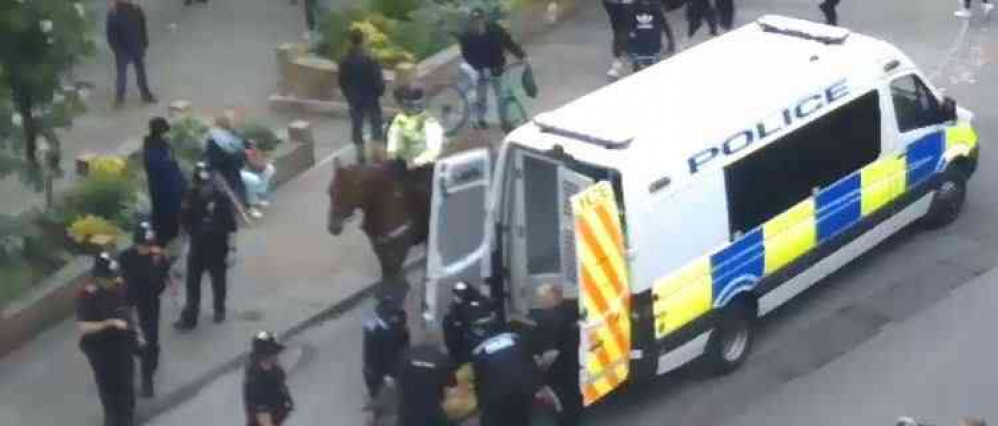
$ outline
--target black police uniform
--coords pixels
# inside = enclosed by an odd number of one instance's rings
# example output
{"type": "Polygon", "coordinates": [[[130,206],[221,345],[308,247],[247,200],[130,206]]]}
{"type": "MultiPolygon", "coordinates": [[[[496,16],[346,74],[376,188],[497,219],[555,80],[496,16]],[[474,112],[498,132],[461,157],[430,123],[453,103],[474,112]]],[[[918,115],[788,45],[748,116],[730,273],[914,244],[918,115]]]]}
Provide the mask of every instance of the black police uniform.
{"type": "Polygon", "coordinates": [[[528,347],[519,335],[511,332],[502,332],[486,339],[475,347],[472,353],[476,397],[481,414],[481,426],[492,426],[529,425],[532,417],[534,395],[540,387],[541,375],[528,347]]]}
{"type": "Polygon", "coordinates": [[[258,426],[257,414],[270,413],[275,425],[281,425],[293,409],[294,404],[286,384],[286,374],[281,366],[275,364],[268,370],[263,368],[257,363],[251,363],[246,369],[243,387],[244,406],[247,414],[247,426],[258,426]]]}
{"type": "Polygon", "coordinates": [[[579,385],[579,356],[580,332],[578,326],[578,315],[577,306],[571,302],[566,302],[552,308],[532,311],[530,315],[537,325],[532,331],[532,346],[535,354],[539,355],[550,350],[556,350],[558,355],[545,373],[546,381],[557,395],[562,405],[562,410],[558,415],[558,425],[563,426],[579,425],[579,419],[582,409],[582,397],[579,385]]]}
{"type": "Polygon", "coordinates": [[[233,202],[215,182],[209,181],[200,184],[204,186],[211,186],[210,191],[203,187],[198,187],[189,193],[187,206],[182,215],[182,220],[190,237],[190,247],[187,260],[186,303],[179,326],[183,328],[196,326],[200,309],[201,282],[204,272],[208,272],[211,279],[214,310],[216,322],[224,320],[227,285],[227,259],[230,247],[230,235],[236,231],[236,222],[233,202]]]}
{"type": "Polygon", "coordinates": [[[147,395],[152,393],[152,378],[158,366],[160,348],[159,343],[160,297],[166,287],[170,265],[165,255],[158,253],[141,254],[138,249],[133,247],[121,253],[119,260],[126,285],[125,297],[127,302],[136,309],[138,323],[147,344],[140,352],[142,385],[144,390],[148,389],[147,395]]]}
{"type": "Polygon", "coordinates": [[[469,330],[471,319],[483,308],[487,308],[487,302],[483,296],[471,289],[463,300],[452,302],[447,312],[443,318],[442,327],[445,345],[452,362],[456,365],[460,366],[470,361],[471,349],[469,330]]]}
{"type": "Polygon", "coordinates": [[[378,309],[364,324],[363,361],[363,373],[369,396],[374,399],[383,385],[385,377],[395,377],[400,357],[409,343],[410,338],[406,323],[405,312],[400,310],[386,310],[378,309]]]}
{"type": "Polygon", "coordinates": [[[448,357],[432,344],[425,343],[414,346],[406,351],[401,360],[398,369],[398,382],[399,393],[398,426],[446,426],[450,424],[442,406],[446,387],[455,385],[454,369],[448,357]]]}
{"type": "MultiPolygon", "coordinates": [[[[134,361],[133,356],[136,345],[136,337],[133,330],[125,330],[109,327],[98,332],[82,336],[79,345],[92,367],[104,413],[104,426],[129,426],[134,424],[135,399],[134,392],[134,361]]],[[[125,290],[123,284],[117,284],[107,289],[97,285],[89,285],[80,292],[77,299],[77,320],[81,322],[97,322],[113,319],[128,321],[131,317],[124,295],[125,290]]]]}

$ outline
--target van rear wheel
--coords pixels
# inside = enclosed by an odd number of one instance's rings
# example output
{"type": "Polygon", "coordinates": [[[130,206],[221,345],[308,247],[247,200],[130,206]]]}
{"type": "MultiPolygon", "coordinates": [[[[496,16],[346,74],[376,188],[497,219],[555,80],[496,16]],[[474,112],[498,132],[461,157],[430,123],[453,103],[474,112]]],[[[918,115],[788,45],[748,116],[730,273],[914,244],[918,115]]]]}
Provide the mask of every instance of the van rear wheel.
{"type": "Polygon", "coordinates": [[[950,168],[945,174],[933,197],[932,203],[924,219],[925,226],[930,229],[936,229],[944,227],[955,221],[962,212],[966,202],[966,189],[967,177],[957,168],[950,168]]]}
{"type": "Polygon", "coordinates": [[[706,359],[711,369],[718,374],[727,374],[737,369],[745,360],[750,352],[754,339],[754,325],[755,315],[749,303],[735,303],[722,311],[720,320],[712,332],[707,348],[706,359]]]}

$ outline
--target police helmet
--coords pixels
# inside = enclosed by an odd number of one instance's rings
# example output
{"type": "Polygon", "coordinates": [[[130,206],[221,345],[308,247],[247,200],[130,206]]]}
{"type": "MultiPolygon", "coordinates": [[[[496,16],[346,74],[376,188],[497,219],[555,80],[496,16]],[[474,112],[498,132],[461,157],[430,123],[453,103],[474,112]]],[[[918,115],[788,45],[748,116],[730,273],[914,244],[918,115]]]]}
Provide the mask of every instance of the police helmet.
{"type": "Polygon", "coordinates": [[[402,89],[400,96],[403,111],[409,115],[414,115],[419,114],[425,111],[427,102],[425,90],[421,87],[417,85],[410,85],[402,89]]]}
{"type": "Polygon", "coordinates": [[[148,221],[141,221],[135,228],[133,232],[133,242],[137,245],[151,245],[155,244],[155,233],[150,222],[148,221]]]}
{"type": "Polygon", "coordinates": [[[463,281],[459,281],[455,283],[452,289],[452,298],[454,303],[461,304],[473,300],[475,295],[475,290],[467,283],[463,281]]]}
{"type": "Polygon", "coordinates": [[[114,260],[110,253],[103,251],[94,257],[94,260],[91,273],[94,278],[113,278],[118,275],[119,267],[118,262],[114,260]]]}
{"type": "Polygon", "coordinates": [[[207,163],[203,161],[199,161],[194,168],[193,175],[193,179],[195,183],[202,184],[208,182],[210,178],[210,169],[207,163]]]}
{"type": "Polygon", "coordinates": [[[285,349],[284,345],[278,342],[274,334],[268,331],[260,331],[252,338],[252,355],[257,356],[269,356],[278,354],[285,349]]]}
{"type": "Polygon", "coordinates": [[[380,295],[375,308],[375,313],[379,318],[387,323],[390,327],[403,326],[405,325],[407,318],[407,314],[399,302],[395,298],[388,295],[380,295]]]}

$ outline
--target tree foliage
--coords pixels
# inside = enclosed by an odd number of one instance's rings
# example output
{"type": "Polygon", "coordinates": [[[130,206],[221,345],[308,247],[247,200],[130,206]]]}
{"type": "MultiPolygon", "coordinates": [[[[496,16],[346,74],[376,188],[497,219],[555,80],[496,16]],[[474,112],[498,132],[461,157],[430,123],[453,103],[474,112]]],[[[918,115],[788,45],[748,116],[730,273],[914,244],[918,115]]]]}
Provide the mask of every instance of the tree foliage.
{"type": "MultiPolygon", "coordinates": [[[[52,111],[51,105],[64,99],[62,77],[68,70],[83,58],[92,54],[95,48],[92,21],[82,3],[65,0],[0,0],[0,103],[8,103],[7,109],[19,115],[20,119],[8,120],[12,115],[0,116],[0,132],[6,124],[14,123],[6,136],[10,137],[10,131],[15,129],[23,133],[24,153],[29,162],[35,159],[36,138],[58,124],[41,118],[52,111]]],[[[0,113],[6,112],[4,107],[0,105],[0,113]]]]}

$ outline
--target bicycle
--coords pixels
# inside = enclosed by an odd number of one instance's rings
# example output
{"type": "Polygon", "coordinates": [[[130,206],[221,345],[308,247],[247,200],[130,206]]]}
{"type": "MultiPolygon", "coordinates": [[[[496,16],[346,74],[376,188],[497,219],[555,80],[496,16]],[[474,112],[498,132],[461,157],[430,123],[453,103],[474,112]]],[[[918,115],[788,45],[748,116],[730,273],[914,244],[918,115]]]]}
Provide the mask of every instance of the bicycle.
{"type": "MultiPolygon", "coordinates": [[[[462,64],[459,68],[457,79],[453,84],[441,86],[431,91],[427,108],[434,117],[440,122],[448,136],[452,136],[462,129],[467,123],[472,113],[472,109],[477,103],[478,72],[466,64],[462,64]]],[[[526,68],[526,64],[519,62],[508,65],[500,78],[504,79],[498,98],[498,106],[501,118],[505,118],[501,124],[504,131],[508,132],[526,122],[528,118],[526,109],[516,88],[518,82],[526,68]]]]}

